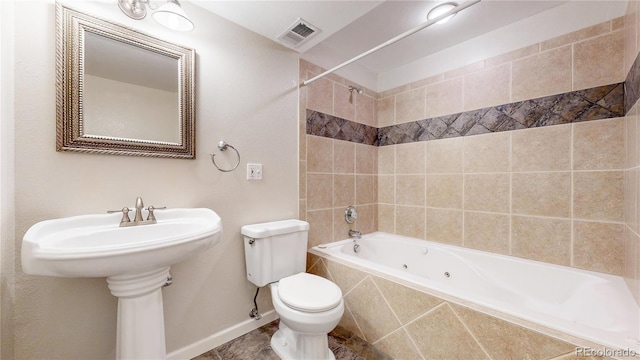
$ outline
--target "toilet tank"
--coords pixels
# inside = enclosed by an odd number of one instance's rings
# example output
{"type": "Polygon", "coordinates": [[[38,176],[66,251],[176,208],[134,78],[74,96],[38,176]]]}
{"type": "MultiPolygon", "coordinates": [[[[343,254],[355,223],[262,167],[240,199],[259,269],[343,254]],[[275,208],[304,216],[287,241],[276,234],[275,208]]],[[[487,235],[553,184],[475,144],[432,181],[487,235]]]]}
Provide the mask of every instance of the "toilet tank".
{"type": "Polygon", "coordinates": [[[292,219],[287,220],[255,224],[242,226],[241,232],[244,237],[244,245],[247,275],[247,279],[257,286],[261,287],[291,275],[306,271],[306,259],[309,223],[303,221],[292,219]]]}

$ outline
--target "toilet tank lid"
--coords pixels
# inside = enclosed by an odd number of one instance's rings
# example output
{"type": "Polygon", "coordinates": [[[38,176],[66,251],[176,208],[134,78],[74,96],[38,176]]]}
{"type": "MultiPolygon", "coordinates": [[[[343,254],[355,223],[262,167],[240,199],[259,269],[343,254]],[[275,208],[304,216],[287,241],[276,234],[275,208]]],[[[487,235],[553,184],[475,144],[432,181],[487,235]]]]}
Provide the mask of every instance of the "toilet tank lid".
{"type": "Polygon", "coordinates": [[[278,221],[255,224],[241,226],[241,233],[245,236],[258,239],[278,235],[286,234],[301,231],[308,231],[309,227],[309,223],[300,220],[293,219],[278,221]]]}

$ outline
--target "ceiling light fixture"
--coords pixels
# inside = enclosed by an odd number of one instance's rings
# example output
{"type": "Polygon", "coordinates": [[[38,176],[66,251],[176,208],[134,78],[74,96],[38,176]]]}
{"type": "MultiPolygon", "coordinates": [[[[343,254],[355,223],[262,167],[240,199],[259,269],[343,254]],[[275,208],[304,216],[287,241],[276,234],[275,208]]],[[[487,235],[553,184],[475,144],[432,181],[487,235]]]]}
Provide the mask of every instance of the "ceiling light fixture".
{"type": "MultiPolygon", "coordinates": [[[[428,12],[427,17],[428,20],[431,20],[445,13],[459,5],[454,2],[446,2],[448,3],[443,3],[435,7],[428,12]]],[[[441,24],[445,23],[451,19],[455,14],[451,14],[453,15],[446,17],[441,20],[436,22],[437,24],[441,24]]]]}
{"type": "Polygon", "coordinates": [[[146,5],[148,5],[151,10],[155,10],[152,16],[156,22],[170,29],[178,31],[189,31],[193,29],[194,25],[181,7],[178,0],[167,0],[167,3],[157,9],[151,6],[150,0],[118,0],[118,4],[121,10],[129,17],[138,20],[143,19],[147,13],[146,5]]]}
{"type": "Polygon", "coordinates": [[[168,0],[166,4],[162,6],[151,15],[155,20],[162,25],[171,29],[179,31],[189,31],[193,29],[194,25],[179,4],[178,0],[168,0]]]}

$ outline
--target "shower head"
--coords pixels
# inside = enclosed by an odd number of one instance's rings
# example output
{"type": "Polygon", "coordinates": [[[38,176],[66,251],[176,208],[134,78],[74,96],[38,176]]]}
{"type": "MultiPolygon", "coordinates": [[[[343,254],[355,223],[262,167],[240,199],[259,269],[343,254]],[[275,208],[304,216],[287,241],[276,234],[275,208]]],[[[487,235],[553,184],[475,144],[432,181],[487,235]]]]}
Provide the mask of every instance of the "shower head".
{"type": "Polygon", "coordinates": [[[357,93],[361,95],[364,93],[363,89],[354,87],[352,86],[350,86],[348,87],[350,92],[349,101],[351,103],[353,103],[353,92],[354,90],[358,92],[357,93]]]}
{"type": "Polygon", "coordinates": [[[361,95],[364,93],[363,89],[354,87],[355,86],[350,86],[348,87],[350,92],[349,101],[351,103],[353,103],[353,92],[354,90],[358,92],[357,93],[361,95]]]}
{"type": "Polygon", "coordinates": [[[349,86],[349,90],[352,94],[354,90],[356,90],[358,94],[362,95],[364,93],[363,89],[354,87],[353,86],[349,86]]]}

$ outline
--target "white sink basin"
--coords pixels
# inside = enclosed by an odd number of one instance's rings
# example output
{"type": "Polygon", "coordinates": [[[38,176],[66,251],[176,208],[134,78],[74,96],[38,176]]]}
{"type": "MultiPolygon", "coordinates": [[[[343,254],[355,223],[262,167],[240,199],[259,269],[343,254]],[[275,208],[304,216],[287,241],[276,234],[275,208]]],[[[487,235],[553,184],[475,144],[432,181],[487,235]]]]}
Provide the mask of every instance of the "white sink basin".
{"type": "Polygon", "coordinates": [[[179,209],[156,210],[157,224],[119,227],[122,213],[86,215],[43,221],[32,226],[24,236],[22,244],[22,267],[25,274],[64,277],[108,277],[116,275],[131,274],[169,266],[183,260],[189,256],[212,246],[220,241],[222,233],[221,219],[214,211],[205,208],[179,209]]]}
{"type": "MultiPolygon", "coordinates": [[[[162,288],[171,284],[170,266],[218,243],[222,236],[221,218],[212,210],[204,208],[189,209],[168,209],[155,212],[157,223],[119,227],[123,213],[86,215],[43,221],[32,226],[23,237],[22,248],[22,267],[25,274],[64,277],[106,277],[110,292],[118,298],[116,346],[116,359],[166,359],[162,293],[162,288]]],[[[142,199],[138,198],[137,202],[142,209],[142,199]]],[[[145,209],[143,219],[148,214],[145,209]]]]}

